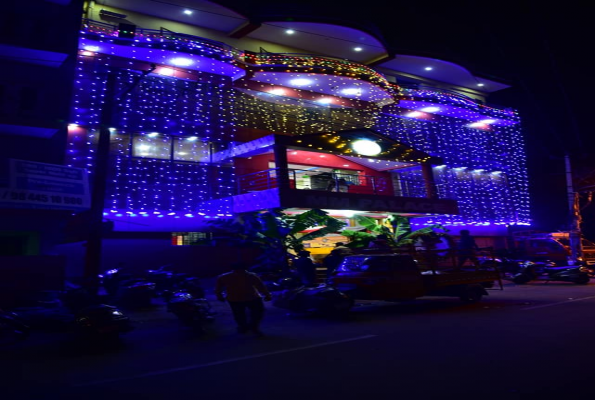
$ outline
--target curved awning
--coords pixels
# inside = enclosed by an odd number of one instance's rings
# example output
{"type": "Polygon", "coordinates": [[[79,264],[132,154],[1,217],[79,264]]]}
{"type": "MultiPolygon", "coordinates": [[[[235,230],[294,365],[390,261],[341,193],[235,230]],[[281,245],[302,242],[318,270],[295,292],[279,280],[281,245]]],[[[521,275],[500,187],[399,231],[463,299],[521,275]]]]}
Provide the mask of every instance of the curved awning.
{"type": "Polygon", "coordinates": [[[355,129],[335,132],[290,136],[276,135],[275,142],[284,145],[288,148],[302,150],[327,152],[340,156],[345,156],[401,162],[428,162],[434,164],[442,163],[440,159],[420,150],[414,148],[375,131],[367,129],[355,129]],[[358,149],[358,145],[364,145],[363,149],[358,149]]]}

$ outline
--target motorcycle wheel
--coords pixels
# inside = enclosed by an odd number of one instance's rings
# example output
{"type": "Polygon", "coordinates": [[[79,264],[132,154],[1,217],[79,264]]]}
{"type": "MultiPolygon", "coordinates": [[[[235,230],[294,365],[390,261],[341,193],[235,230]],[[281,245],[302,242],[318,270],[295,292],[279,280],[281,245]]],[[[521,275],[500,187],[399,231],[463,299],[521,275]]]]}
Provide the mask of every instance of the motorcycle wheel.
{"type": "Polygon", "coordinates": [[[484,289],[480,286],[466,286],[463,290],[460,296],[459,295],[460,300],[466,303],[475,303],[480,302],[484,294],[484,289]]]}
{"type": "Polygon", "coordinates": [[[13,344],[18,342],[23,341],[29,336],[30,331],[29,327],[22,326],[16,327],[3,324],[0,320],[0,345],[6,345],[13,344]]]}
{"type": "Polygon", "coordinates": [[[354,304],[354,300],[350,298],[338,298],[334,299],[331,299],[323,304],[320,310],[321,314],[328,318],[344,319],[348,317],[350,311],[354,304]]]}
{"type": "Polygon", "coordinates": [[[574,280],[575,285],[576,284],[588,284],[590,280],[590,277],[587,275],[582,275],[578,277],[574,280]]]}

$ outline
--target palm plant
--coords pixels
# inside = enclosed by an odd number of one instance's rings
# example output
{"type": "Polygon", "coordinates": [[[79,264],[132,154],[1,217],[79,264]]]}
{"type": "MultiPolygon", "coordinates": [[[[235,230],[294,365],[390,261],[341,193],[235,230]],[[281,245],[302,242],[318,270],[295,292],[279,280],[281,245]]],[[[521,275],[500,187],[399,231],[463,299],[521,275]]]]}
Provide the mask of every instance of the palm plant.
{"type": "Polygon", "coordinates": [[[288,250],[296,253],[304,249],[304,242],[333,233],[339,232],[346,224],[342,221],[330,216],[325,211],[318,209],[312,209],[300,214],[290,215],[283,213],[281,209],[272,209],[262,212],[252,212],[239,214],[234,220],[211,221],[210,225],[239,239],[242,245],[258,246],[261,250],[261,254],[257,259],[259,268],[270,271],[286,271],[288,266],[288,260],[291,255],[288,250]],[[319,227],[319,229],[300,236],[300,232],[315,227],[319,227]]]}
{"type": "Polygon", "coordinates": [[[434,249],[438,243],[445,241],[451,249],[453,246],[453,241],[447,230],[441,224],[436,224],[413,231],[412,231],[409,217],[392,214],[387,219],[392,226],[392,230],[383,224],[379,224],[377,219],[365,216],[357,215],[354,218],[357,224],[363,227],[363,231],[355,231],[345,230],[340,233],[345,236],[350,240],[347,246],[354,248],[366,248],[376,236],[381,234],[386,236],[389,245],[395,249],[402,248],[409,248],[420,245],[427,250],[434,249]]]}

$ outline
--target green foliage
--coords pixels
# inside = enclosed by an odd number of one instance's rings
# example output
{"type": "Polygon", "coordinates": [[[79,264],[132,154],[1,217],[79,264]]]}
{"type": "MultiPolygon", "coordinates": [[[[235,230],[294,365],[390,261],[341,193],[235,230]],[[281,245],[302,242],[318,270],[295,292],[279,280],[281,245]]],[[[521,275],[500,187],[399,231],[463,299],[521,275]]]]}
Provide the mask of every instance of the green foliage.
{"type": "Polygon", "coordinates": [[[386,236],[389,245],[394,248],[399,248],[416,246],[420,246],[428,249],[433,248],[440,242],[445,241],[452,248],[454,243],[447,230],[442,225],[438,224],[433,225],[413,231],[411,230],[410,219],[411,218],[393,214],[387,218],[393,228],[393,230],[382,224],[376,219],[366,216],[356,215],[354,218],[357,224],[363,227],[367,231],[355,231],[345,230],[340,233],[350,239],[350,242],[346,245],[352,248],[363,248],[368,247],[369,243],[378,235],[382,234],[386,236]]]}
{"type": "Polygon", "coordinates": [[[257,246],[262,250],[262,254],[258,261],[265,268],[271,270],[282,270],[287,267],[288,249],[296,253],[304,249],[304,242],[332,233],[339,232],[347,224],[330,216],[325,211],[318,209],[312,209],[300,214],[292,215],[283,214],[282,209],[271,209],[263,212],[240,213],[234,220],[211,221],[210,225],[231,235],[237,237],[245,244],[257,246]],[[299,232],[314,227],[321,227],[319,229],[299,237],[299,232]]]}

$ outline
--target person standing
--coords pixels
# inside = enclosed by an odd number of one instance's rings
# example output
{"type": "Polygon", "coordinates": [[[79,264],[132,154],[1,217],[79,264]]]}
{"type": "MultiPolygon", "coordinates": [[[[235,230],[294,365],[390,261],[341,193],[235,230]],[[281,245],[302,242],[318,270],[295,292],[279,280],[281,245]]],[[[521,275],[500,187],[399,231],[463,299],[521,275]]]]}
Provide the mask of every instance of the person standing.
{"type": "Polygon", "coordinates": [[[326,276],[328,280],[343,261],[344,257],[341,253],[340,249],[334,248],[323,260],[323,264],[326,268],[326,276]]]}
{"type": "Polygon", "coordinates": [[[352,249],[346,246],[344,242],[337,242],[335,245],[335,250],[338,250],[339,254],[343,256],[351,255],[352,253],[352,249]]]}
{"type": "Polygon", "coordinates": [[[247,333],[251,331],[259,336],[263,335],[260,329],[260,324],[263,318],[265,309],[263,301],[263,296],[265,301],[271,301],[271,294],[262,281],[257,275],[251,272],[247,271],[245,263],[239,262],[231,266],[232,271],[218,276],[216,281],[215,292],[218,300],[222,301],[227,301],[230,307],[237,326],[238,333],[247,333]]]}
{"type": "Polygon", "coordinates": [[[458,268],[462,268],[466,261],[468,260],[472,261],[477,266],[476,250],[478,250],[478,246],[475,241],[474,237],[470,235],[470,230],[460,230],[460,237],[459,241],[457,245],[458,263],[458,268]]]}
{"type": "Polygon", "coordinates": [[[298,258],[294,260],[293,264],[304,286],[314,286],[316,281],[316,266],[310,257],[310,252],[306,250],[302,250],[298,252],[298,258]]]}

